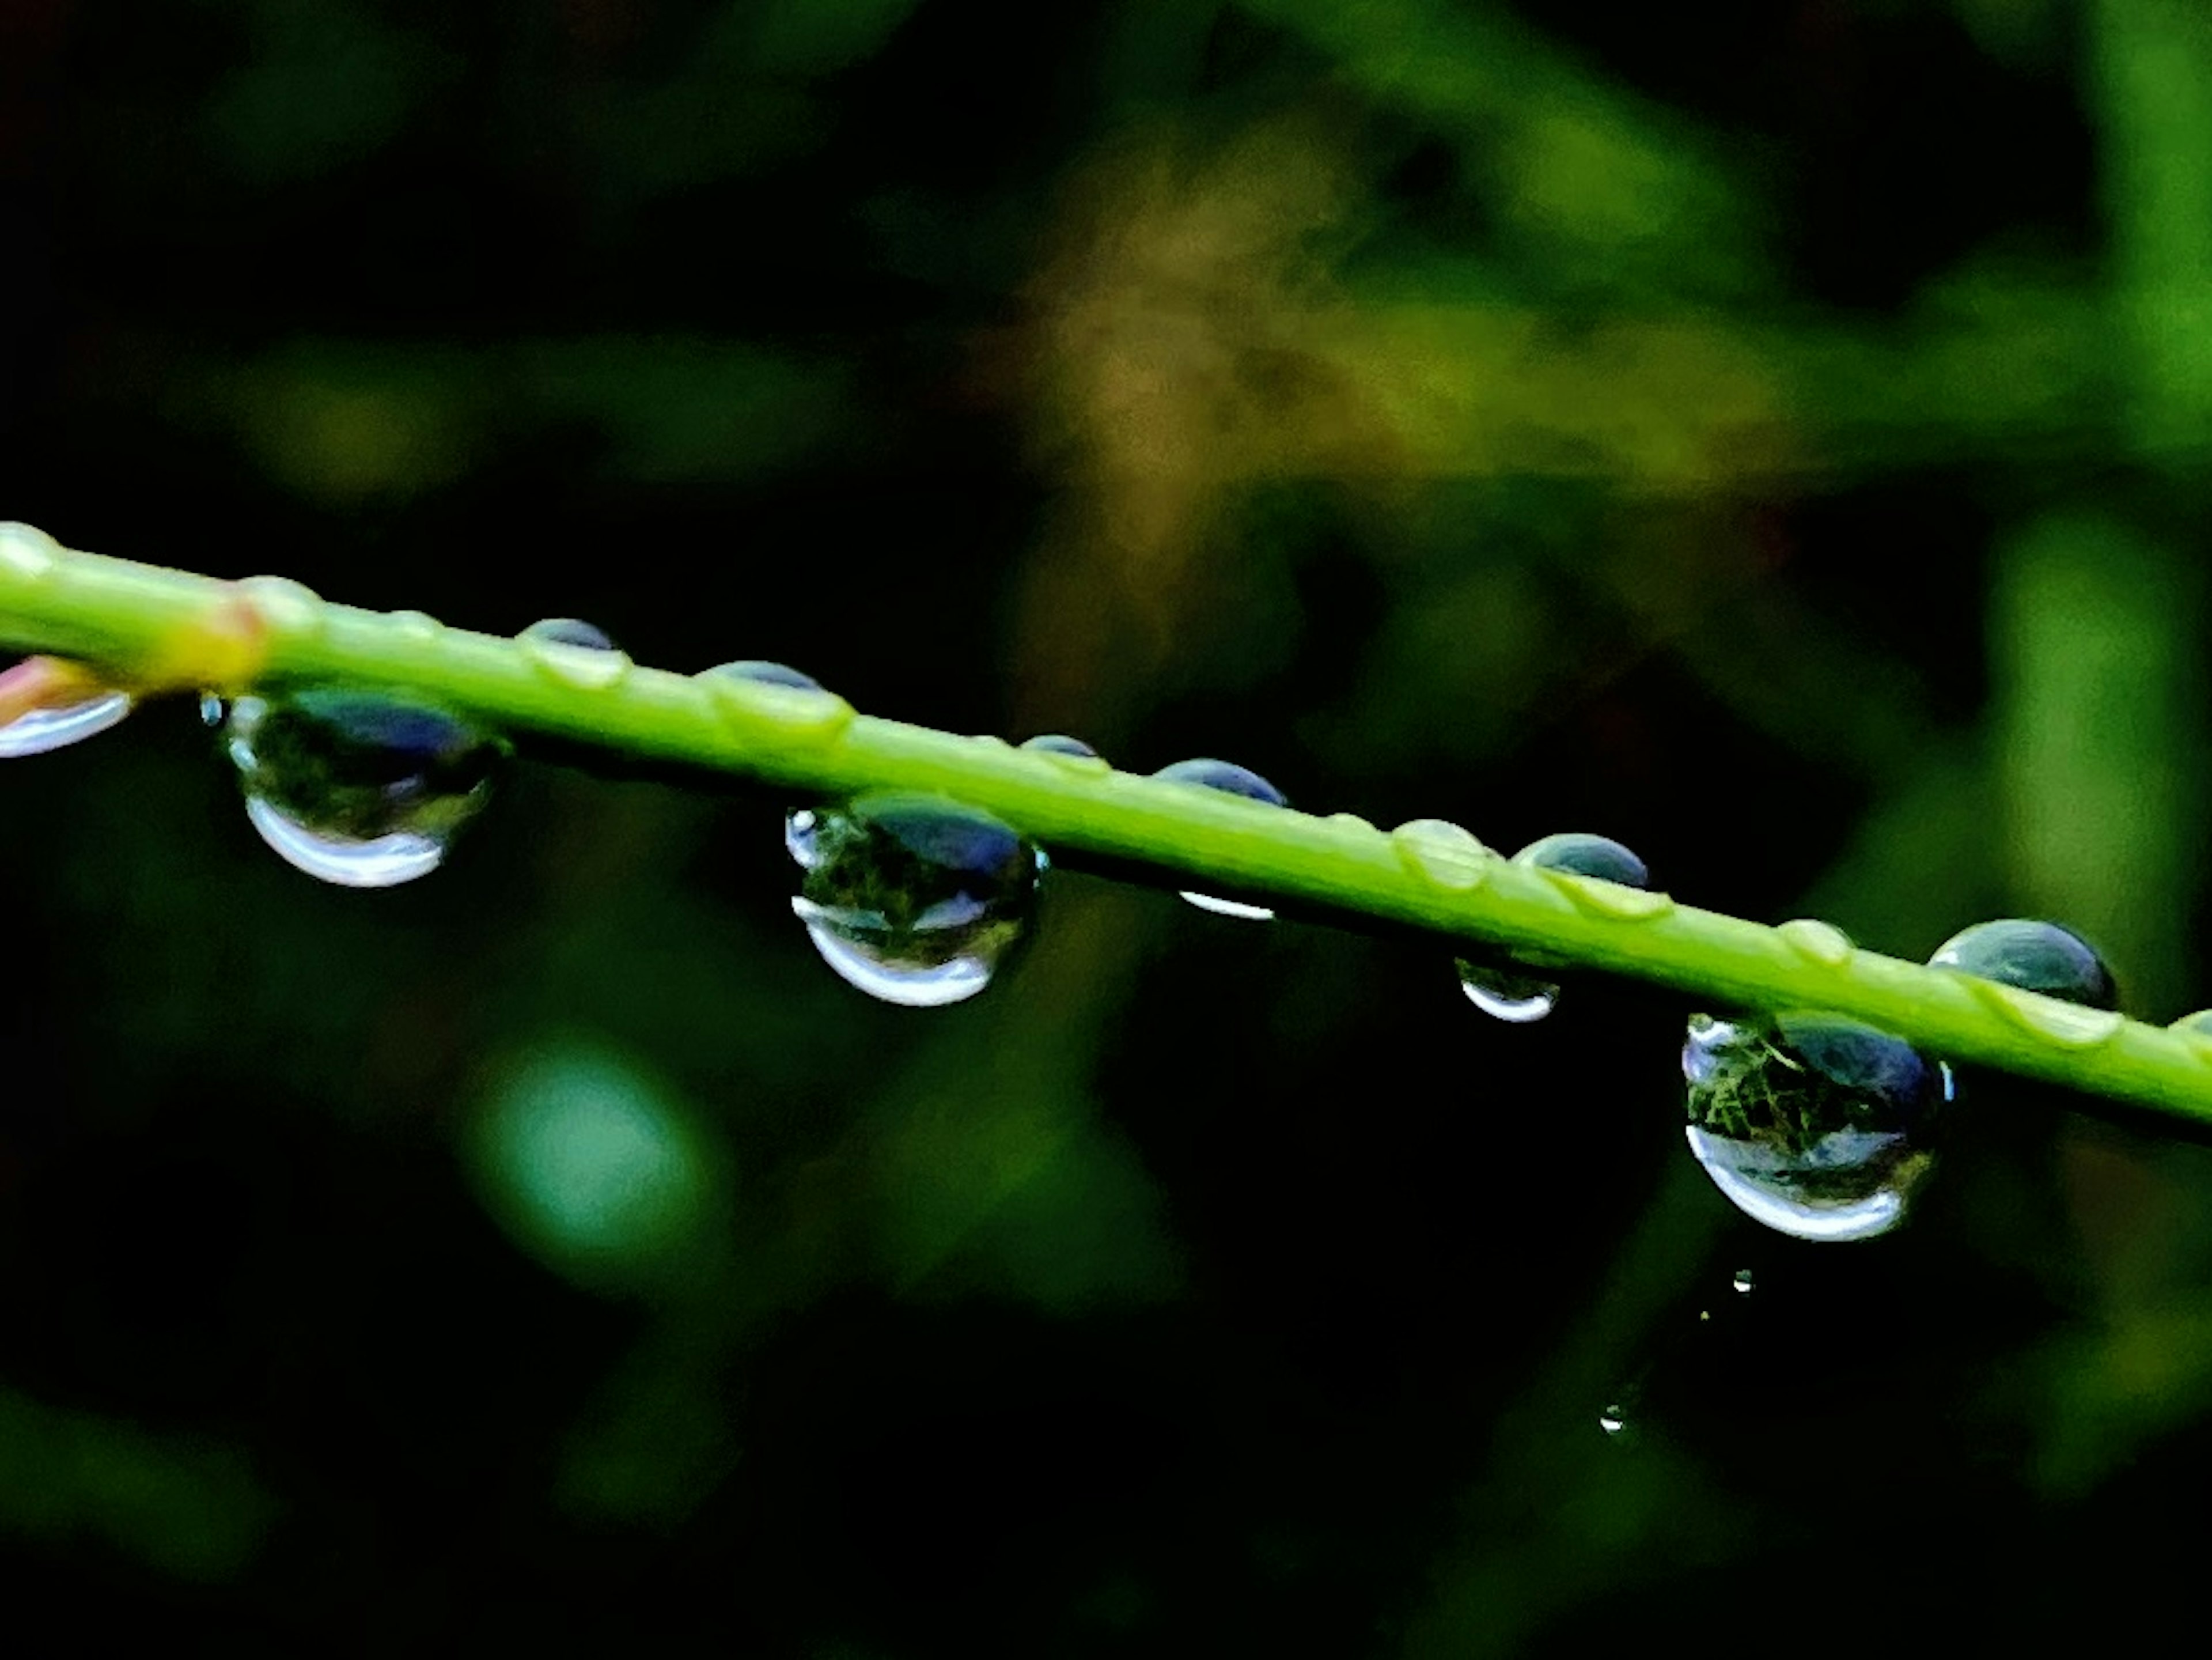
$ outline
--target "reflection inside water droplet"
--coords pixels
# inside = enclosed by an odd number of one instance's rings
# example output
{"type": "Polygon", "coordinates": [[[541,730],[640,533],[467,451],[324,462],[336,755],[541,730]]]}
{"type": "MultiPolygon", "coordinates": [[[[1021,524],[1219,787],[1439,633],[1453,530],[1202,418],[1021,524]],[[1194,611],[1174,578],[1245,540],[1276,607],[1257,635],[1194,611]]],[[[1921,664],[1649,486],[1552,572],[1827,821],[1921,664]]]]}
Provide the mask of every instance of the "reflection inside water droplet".
{"type": "MultiPolygon", "coordinates": [[[[1528,970],[1547,968],[1540,953],[1477,951],[1457,959],[1456,966],[1462,990],[1470,1002],[1486,1013],[1510,1024],[1528,1024],[1545,1018],[1556,1008],[1561,988],[1551,975],[1528,970]]],[[[1620,842],[1593,834],[1570,832],[1550,835],[1521,849],[1512,861],[1522,866],[1558,871],[1638,890],[1648,887],[1649,873],[1642,860],[1620,842]]]]}
{"type": "Polygon", "coordinates": [[[454,712],[380,692],[325,685],[240,696],[222,716],[224,748],[239,773],[249,820],[268,844],[295,867],[335,885],[367,888],[389,886],[425,875],[443,860],[453,836],[482,808],[507,745],[454,712]]]}
{"type": "Polygon", "coordinates": [[[1033,904],[1037,873],[1034,848],[1012,830],[982,812],[934,797],[879,793],[837,806],[793,814],[787,823],[787,845],[806,874],[793,906],[825,961],[849,983],[884,1000],[908,1006],[937,1006],[964,1000],[982,990],[1022,938],[1033,904]]]}
{"type": "MultiPolygon", "coordinates": [[[[1234,763],[1203,757],[1176,763],[1160,769],[1154,776],[1164,781],[1198,786],[1234,794],[1271,807],[1287,807],[1288,799],[1265,778],[1234,763]]],[[[1271,908],[1191,891],[1181,891],[1181,897],[1194,906],[1214,914],[1241,920],[1268,921],[1276,915],[1271,908]]]]}
{"type": "Polygon", "coordinates": [[[1693,1017],[1683,1053],[1690,1148],[1723,1193],[1753,1219],[1795,1237],[1820,1241],[1853,1240],[1887,1232],[1903,1220],[1911,1195],[1931,1166],[1931,1131],[1949,1092],[1949,1074],[1900,1040],[1840,1016],[1813,1012],[1748,1021],[1693,1017]]]}

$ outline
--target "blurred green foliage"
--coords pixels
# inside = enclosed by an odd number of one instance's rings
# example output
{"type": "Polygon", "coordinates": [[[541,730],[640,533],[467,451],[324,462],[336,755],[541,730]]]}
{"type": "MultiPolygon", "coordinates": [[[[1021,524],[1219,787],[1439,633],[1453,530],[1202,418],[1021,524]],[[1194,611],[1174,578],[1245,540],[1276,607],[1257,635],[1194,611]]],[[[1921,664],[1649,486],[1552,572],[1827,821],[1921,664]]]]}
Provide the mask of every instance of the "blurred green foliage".
{"type": "MultiPolygon", "coordinates": [[[[1505,848],[1565,827],[1620,836],[1683,897],[1768,919],[1817,913],[1879,950],[1917,956],[1979,915],[2053,914],[2097,938],[2142,1016],[2212,1002],[2204,981],[2204,457],[2212,427],[2212,37],[2194,0],[1804,0],[1633,9],[1395,0],[1097,1],[1004,15],[934,0],[22,1],[0,11],[0,510],[85,545],[502,628],[586,615],[654,664],[785,658],[872,710],[964,730],[1079,732],[1127,767],[1228,754],[1316,809],[1455,818],[1505,848]]],[[[1540,1027],[1492,1026],[1418,945],[1205,919],[1169,897],[1054,871],[1030,958],[977,1002],[925,1015],[871,1005],[816,963],[791,915],[775,800],[526,765],[446,872],[389,894],[323,890],[265,855],[189,711],[150,708],[113,736],[7,774],[16,1082],[0,1113],[0,1563],[16,1614],[116,1643],[186,1633],[258,1649],[502,1645],[780,1655],[1583,1652],[1601,1643],[1860,1647],[1869,1627],[1932,1641],[2122,1643],[2184,1607],[2212,1442],[2212,1214],[2205,1156],[1976,1078],[1915,1227],[1864,1247],[1765,1238],[1710,1189],[1680,1145],[1679,1004],[1627,986],[1577,985],[1540,1027]]]]}

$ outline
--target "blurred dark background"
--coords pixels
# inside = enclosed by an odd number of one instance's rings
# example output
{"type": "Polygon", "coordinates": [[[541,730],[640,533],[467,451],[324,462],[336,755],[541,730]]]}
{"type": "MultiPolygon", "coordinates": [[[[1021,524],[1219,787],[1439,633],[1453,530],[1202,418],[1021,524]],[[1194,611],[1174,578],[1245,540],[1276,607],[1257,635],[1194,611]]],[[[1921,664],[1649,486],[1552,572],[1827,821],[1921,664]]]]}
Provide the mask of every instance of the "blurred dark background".
{"type": "MultiPolygon", "coordinates": [[[[0,0],[0,510],[78,545],[502,629],[574,614],[660,666],[781,657],[875,712],[965,731],[1081,733],[1129,768],[1225,754],[1317,810],[1455,818],[1506,849],[1559,828],[1621,836],[1684,898],[1765,920],[1811,913],[1911,958],[1983,915],[2057,915],[2106,948],[2136,1013],[2162,1021],[2212,1000],[2203,982],[2205,458],[2212,450],[2212,15],[2191,0],[1776,0],[1614,9],[1401,0],[1086,0],[1018,13],[929,0],[0,0]]],[[[1578,984],[1540,1026],[1496,1025],[1461,999],[1446,951],[1303,924],[1223,921],[1160,893],[1056,871],[1028,961],[975,1002],[928,1014],[873,1004],[824,970],[792,919],[775,801],[526,765],[445,871],[389,893],[323,888],[263,848],[193,712],[179,704],[0,776],[15,1068],[0,1108],[0,1577],[13,1622],[83,1645],[220,1640],[234,1653],[624,1651],[666,1655],[1550,1654],[1667,1636],[1718,1651],[1857,1651],[1875,1640],[2098,1641],[2192,1603],[2212,1459],[2212,1169],[2202,1150],[1972,1079],[1943,1166],[1904,1233],[1848,1247],[1765,1236],[1711,1189],[1680,1145],[1680,1001],[1622,983],[1578,984]]]]}

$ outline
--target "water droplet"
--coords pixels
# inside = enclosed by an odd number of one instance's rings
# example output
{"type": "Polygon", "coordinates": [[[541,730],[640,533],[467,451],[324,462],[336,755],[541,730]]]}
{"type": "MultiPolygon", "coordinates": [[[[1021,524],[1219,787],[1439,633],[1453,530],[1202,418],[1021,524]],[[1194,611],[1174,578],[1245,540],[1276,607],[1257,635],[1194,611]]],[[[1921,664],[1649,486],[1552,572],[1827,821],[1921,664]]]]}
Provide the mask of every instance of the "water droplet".
{"type": "Polygon", "coordinates": [[[816,839],[818,823],[817,816],[812,809],[802,808],[791,812],[786,818],[784,837],[787,853],[802,869],[811,869],[817,861],[816,839]]]}
{"type": "Polygon", "coordinates": [[[15,758],[49,752],[114,727],[131,712],[134,702],[127,693],[111,691],[66,708],[32,710],[0,727],[0,758],[15,758]]]}
{"type": "Polygon", "coordinates": [[[227,717],[228,704],[221,694],[212,691],[203,691],[198,701],[198,713],[204,725],[210,728],[219,728],[227,717]]]}
{"type": "Polygon", "coordinates": [[[333,685],[308,685],[239,696],[222,716],[224,747],[239,772],[249,820],[268,844],[295,867],[330,883],[358,887],[386,887],[425,875],[441,862],[455,834],[481,809],[507,745],[463,717],[436,706],[384,693],[333,685]]]}
{"type": "Polygon", "coordinates": [[[1809,919],[1794,919],[1780,924],[1776,930],[1778,936],[1798,954],[1825,967],[1840,968],[1849,961],[1855,949],[1850,940],[1842,931],[1824,921],[1809,919]]]}
{"type": "Polygon", "coordinates": [[[300,639],[311,639],[320,632],[326,617],[323,599],[311,589],[293,579],[264,575],[242,580],[237,586],[254,612],[268,627],[300,639]]]}
{"type": "Polygon", "coordinates": [[[2212,1064],[2212,1009],[2190,1013],[2172,1022],[2168,1029],[2185,1040],[2191,1053],[2199,1061],[2212,1064]]]}
{"type": "Polygon", "coordinates": [[[1556,1006],[1560,988],[1553,982],[1462,958],[1456,962],[1462,990],[1468,1000],[1487,1015],[1510,1024],[1529,1024],[1547,1017],[1556,1006]]]}
{"type": "MultiPolygon", "coordinates": [[[[1559,889],[1582,908],[1606,916],[1646,921],[1671,910],[1674,903],[1666,895],[1642,891],[1650,877],[1643,860],[1621,844],[1604,836],[1582,833],[1559,833],[1541,838],[1514,855],[1515,865],[1589,880],[1558,883],[1559,889]]],[[[1546,1018],[1557,1006],[1560,988],[1540,953],[1487,951],[1461,957],[1456,964],[1462,990],[1474,1006],[1494,1018],[1516,1025],[1546,1018]]]]}
{"type": "Polygon", "coordinates": [[[1626,1415],[1623,1408],[1618,1404],[1609,1404],[1600,1414],[1598,1422],[1602,1432],[1608,1437],[1617,1435],[1626,1426],[1626,1415]]]}
{"type": "Polygon", "coordinates": [[[1755,1280],[1753,1270],[1747,1268],[1737,1270],[1732,1277],[1732,1288],[1737,1294],[1748,1294],[1754,1289],[1755,1280]]]}
{"type": "Polygon", "coordinates": [[[38,581],[52,575],[67,554],[58,543],[47,534],[25,523],[0,521],[0,569],[19,581],[38,581]]]}
{"type": "Polygon", "coordinates": [[[1376,826],[1363,816],[1347,812],[1340,812],[1328,815],[1326,822],[1346,829],[1376,834],[1376,826]]]}
{"type": "Polygon", "coordinates": [[[2078,935],[2056,924],[2034,919],[2002,919],[1970,926],[1946,942],[1929,958],[1930,965],[1954,969],[1981,979],[2098,1010],[2116,1010],[2119,1002],[2118,990],[2102,957],[2078,935]]]}
{"type": "Polygon", "coordinates": [[[761,685],[775,686],[799,691],[822,693],[825,690],[818,681],[804,672],[781,663],[762,660],[741,660],[720,665],[704,672],[710,675],[726,677],[761,685]]]}
{"type": "Polygon", "coordinates": [[[1434,818],[1421,818],[1401,824],[1389,834],[1403,862],[1419,877],[1446,891],[1465,892],[1478,887],[1487,877],[1497,856],[1470,832],[1452,822],[1434,818]]]}
{"type": "Polygon", "coordinates": [[[2118,1011],[2100,1009],[2020,991],[1976,976],[1971,987],[1984,1005],[2025,1031],[2069,1049],[2094,1049],[2115,1037],[2125,1025],[2125,1017],[2118,1011]]]}
{"type": "Polygon", "coordinates": [[[981,811],[935,797],[886,793],[866,796],[787,821],[787,842],[806,874],[793,906],[825,961],[848,982],[879,999],[908,1006],[936,1006],[963,1000],[981,991],[1021,939],[1033,905],[1036,882],[1036,850],[1009,827],[981,811]]]}
{"type": "Polygon", "coordinates": [[[15,711],[0,725],[0,758],[15,758],[46,753],[71,745],[116,727],[135,707],[131,695],[104,684],[77,664],[40,655],[30,658],[0,673],[0,708],[15,711]]]}
{"type": "Polygon", "coordinates": [[[1898,1038],[1835,1014],[1802,1012],[1752,1021],[1692,1018],[1682,1056],[1691,1150],[1723,1194],[1753,1219],[1791,1237],[1816,1241],[1853,1240],[1887,1232],[1903,1220],[1909,1198],[1931,1165],[1930,1133],[1948,1092],[1942,1070],[1898,1038]]]}
{"type": "MultiPolygon", "coordinates": [[[[1165,766],[1153,775],[1164,781],[1201,787],[1237,795],[1265,806],[1287,807],[1287,798],[1263,777],[1236,763],[1209,758],[1194,758],[1165,766]]],[[[1184,890],[1180,896],[1196,907],[1224,916],[1260,921],[1273,921],[1274,915],[1273,909],[1184,890]]]]}
{"type": "Polygon", "coordinates": [[[1048,733],[1034,736],[1024,741],[1019,747],[1024,751],[1081,761],[1102,761],[1102,757],[1095,748],[1083,740],[1064,734],[1048,733]]]}
{"type": "Polygon", "coordinates": [[[518,636],[527,655],[544,672],[564,684],[585,690],[603,690],[620,682],[633,666],[628,655],[615,648],[610,637],[596,626],[572,618],[554,618],[533,623],[518,636]]]}

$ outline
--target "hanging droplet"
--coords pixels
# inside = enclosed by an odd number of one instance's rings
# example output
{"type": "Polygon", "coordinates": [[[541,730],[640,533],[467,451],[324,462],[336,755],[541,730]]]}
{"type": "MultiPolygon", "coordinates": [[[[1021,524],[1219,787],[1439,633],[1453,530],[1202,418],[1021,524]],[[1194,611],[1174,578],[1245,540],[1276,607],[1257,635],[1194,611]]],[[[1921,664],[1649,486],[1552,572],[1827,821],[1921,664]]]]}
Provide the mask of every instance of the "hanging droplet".
{"type": "Polygon", "coordinates": [[[2047,921],[2030,919],[2002,919],[1970,926],[1946,942],[1929,958],[1930,966],[1952,968],[1983,979],[2098,1010],[2111,1011],[2118,1008],[2118,990],[2108,967],[2095,949],[2069,930],[2047,921]]]}
{"type": "Polygon", "coordinates": [[[1753,1270],[1747,1268],[1736,1270],[1732,1279],[1732,1289],[1738,1294],[1749,1294],[1755,1287],[1755,1279],[1753,1270]]]}
{"type": "Polygon", "coordinates": [[[1723,1020],[1692,1016],[1682,1056],[1691,1150],[1723,1194],[1753,1219],[1791,1237],[1816,1241],[1853,1240],[1887,1232],[1903,1220],[1910,1197],[1931,1165],[1931,1131],[1949,1094],[1948,1073],[1898,1038],[1838,1015],[1802,1012],[1759,1019],[1723,1020]]]}
{"type": "Polygon", "coordinates": [[[843,805],[792,814],[786,841],[805,874],[793,907],[825,961],[849,983],[885,1001],[916,1007],[951,1004],[981,991],[1021,939],[1033,905],[1036,880],[1035,849],[1012,829],[982,812],[936,797],[887,793],[863,796],[843,805]]]}
{"type": "Polygon", "coordinates": [[[0,673],[0,758],[15,758],[51,752],[114,727],[132,711],[132,696],[104,683],[76,664],[43,655],[28,659],[0,673]]]}
{"type": "Polygon", "coordinates": [[[713,675],[722,676],[761,684],[820,694],[826,690],[814,678],[781,663],[760,660],[743,660],[719,665],[705,672],[713,675]]]}
{"type": "Polygon", "coordinates": [[[633,666],[627,654],[617,648],[609,635],[594,625],[573,618],[543,619],[523,630],[518,638],[529,657],[548,675],[568,684],[591,690],[605,690],[620,682],[633,666]]]}
{"type": "Polygon", "coordinates": [[[240,775],[249,820],[268,844],[295,867],[334,885],[381,888],[423,876],[441,864],[455,834],[481,810],[507,747],[503,740],[444,708],[381,692],[332,685],[308,685],[241,696],[230,702],[222,726],[225,747],[240,775]]]}
{"type": "MultiPolygon", "coordinates": [[[[1197,758],[1174,763],[1159,770],[1153,776],[1164,781],[1202,787],[1235,794],[1271,807],[1287,807],[1288,799],[1264,778],[1245,768],[1229,762],[1208,758],[1197,758]]],[[[1273,909],[1184,890],[1180,897],[1200,909],[1233,918],[1261,921],[1272,921],[1275,914],[1273,909]]]]}
{"type": "MultiPolygon", "coordinates": [[[[1527,1024],[1544,1018],[1556,1007],[1560,988],[1555,978],[1542,970],[1553,966],[1535,952],[1511,953],[1493,950],[1460,958],[1457,967],[1462,990],[1474,1006],[1496,1018],[1512,1024],[1527,1024]]],[[[1648,890],[1649,873],[1643,860],[1622,844],[1604,836],[1584,833],[1559,833],[1543,837],[1516,853],[1512,862],[1523,866],[1558,871],[1612,883],[1626,889],[1648,890]]]]}

